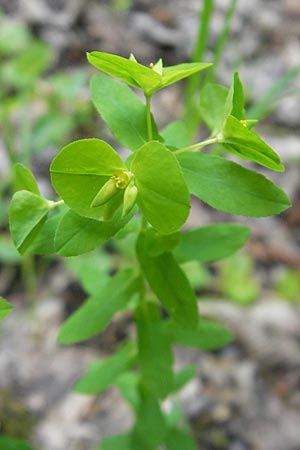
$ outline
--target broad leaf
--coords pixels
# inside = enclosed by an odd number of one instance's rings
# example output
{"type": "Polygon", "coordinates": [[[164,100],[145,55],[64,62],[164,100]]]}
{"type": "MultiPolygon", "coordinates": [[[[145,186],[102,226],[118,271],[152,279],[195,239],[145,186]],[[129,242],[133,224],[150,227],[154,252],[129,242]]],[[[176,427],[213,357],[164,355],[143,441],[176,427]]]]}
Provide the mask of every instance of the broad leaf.
{"type": "Polygon", "coordinates": [[[58,342],[62,344],[69,344],[86,340],[100,333],[110,322],[115,314],[125,308],[130,301],[133,295],[139,291],[140,279],[134,276],[131,270],[123,270],[116,275],[105,285],[103,289],[96,294],[92,295],[88,300],[65,321],[60,330],[58,337],[58,342]]]}
{"type": "Polygon", "coordinates": [[[164,398],[172,391],[173,383],[173,377],[172,368],[173,360],[169,336],[164,328],[159,308],[154,303],[148,302],[139,307],[136,313],[136,318],[138,333],[138,360],[141,371],[143,382],[146,386],[160,398],[164,398]]]}
{"type": "Polygon", "coordinates": [[[191,329],[179,327],[178,325],[170,321],[166,324],[166,328],[172,337],[173,342],[186,346],[199,348],[207,350],[213,350],[224,346],[231,342],[234,338],[233,334],[228,330],[217,324],[208,320],[200,319],[200,320],[196,329],[191,329]]]}
{"type": "Polygon", "coordinates": [[[99,246],[113,236],[129,221],[133,214],[128,215],[123,219],[102,222],[84,217],[78,215],[72,211],[68,211],[62,218],[58,226],[55,237],[55,251],[62,256],[76,256],[90,251],[99,246]]]}
{"type": "Polygon", "coordinates": [[[62,208],[62,210],[58,212],[56,211],[51,216],[51,212],[45,221],[42,225],[37,235],[33,241],[30,245],[27,250],[28,253],[39,255],[47,255],[54,254],[55,252],[54,240],[56,231],[59,223],[63,216],[66,208],[62,208]]]}
{"type": "Polygon", "coordinates": [[[91,364],[87,373],[77,382],[73,388],[74,391],[86,394],[96,394],[100,393],[106,389],[117,380],[117,378],[129,369],[133,363],[136,355],[136,351],[133,345],[126,345],[111,356],[101,361],[95,361],[91,364]]]}
{"type": "Polygon", "coordinates": [[[22,190],[26,190],[31,192],[37,195],[40,195],[40,193],[35,179],[32,173],[28,168],[23,165],[19,163],[18,163],[14,165],[15,181],[15,190],[17,191],[22,190]]]}
{"type": "Polygon", "coordinates": [[[7,302],[4,298],[0,296],[0,320],[1,320],[5,317],[12,311],[13,307],[10,303],[7,302]]]}
{"type": "Polygon", "coordinates": [[[138,240],[137,247],[138,257],[145,275],[152,289],[175,322],[185,328],[196,328],[198,321],[198,316],[197,301],[194,293],[184,273],[171,253],[165,253],[156,257],[149,256],[146,252],[146,239],[144,234],[141,234],[138,240]]]}
{"type": "Polygon", "coordinates": [[[103,141],[96,139],[82,139],[74,142],[63,148],[53,160],[50,169],[52,183],[56,191],[70,208],[74,210],[77,214],[94,219],[101,219],[105,213],[106,205],[91,208],[91,204],[100,189],[113,174],[121,170],[127,169],[119,156],[112,147],[103,141]]]}
{"type": "Polygon", "coordinates": [[[261,165],[277,171],[284,171],[284,166],[280,162],[280,158],[269,145],[264,142],[256,133],[250,130],[237,119],[230,115],[225,122],[223,130],[223,136],[220,142],[225,145],[225,148],[230,152],[238,156],[243,159],[251,160],[261,165]]]}
{"type": "Polygon", "coordinates": [[[176,157],[163,145],[158,142],[153,141],[144,145],[136,152],[131,165],[131,170],[134,174],[135,178],[135,182],[138,189],[137,203],[142,212],[153,227],[161,234],[170,234],[178,230],[185,222],[189,214],[190,204],[189,193],[176,157]]]}
{"type": "Polygon", "coordinates": [[[241,215],[257,217],[262,216],[267,216],[280,213],[289,207],[290,203],[285,193],[268,179],[262,175],[244,168],[237,164],[215,155],[211,155],[202,153],[187,153],[178,156],[187,183],[191,193],[195,195],[214,208],[230,213],[241,215]]]}
{"type": "Polygon", "coordinates": [[[162,81],[160,87],[161,88],[168,86],[178,81],[188,77],[198,72],[211,66],[211,63],[201,63],[193,62],[191,63],[184,63],[176,65],[163,68],[162,73],[162,81]]]}
{"type": "Polygon", "coordinates": [[[193,260],[204,262],[211,262],[230,256],[245,244],[249,236],[250,232],[249,228],[243,225],[232,223],[220,223],[202,227],[197,229],[181,233],[180,241],[174,252],[175,257],[181,262],[193,260]]]}
{"type": "MultiPolygon", "coordinates": [[[[97,110],[113,134],[123,145],[132,150],[136,150],[148,141],[148,136],[146,112],[146,107],[132,90],[125,85],[118,82],[102,74],[96,74],[91,81],[91,94],[93,102],[97,110]]],[[[160,140],[156,126],[152,118],[152,128],[154,139],[160,140]]]]}
{"type": "Polygon", "coordinates": [[[145,247],[145,251],[149,256],[153,257],[158,256],[166,252],[171,251],[177,246],[180,239],[180,233],[178,232],[172,234],[166,235],[162,235],[157,232],[152,228],[147,230],[146,236],[145,247]]]}
{"type": "Polygon", "coordinates": [[[160,408],[160,406],[156,396],[144,385],[140,385],[140,405],[137,414],[136,422],[131,435],[131,450],[152,450],[157,448],[164,440],[167,432],[167,428],[164,417],[160,408]]]}
{"type": "Polygon", "coordinates": [[[41,197],[28,191],[22,190],[15,193],[12,199],[9,209],[9,221],[11,234],[15,245],[19,252],[23,254],[33,241],[39,232],[45,220],[50,209],[48,201],[41,197]]]}

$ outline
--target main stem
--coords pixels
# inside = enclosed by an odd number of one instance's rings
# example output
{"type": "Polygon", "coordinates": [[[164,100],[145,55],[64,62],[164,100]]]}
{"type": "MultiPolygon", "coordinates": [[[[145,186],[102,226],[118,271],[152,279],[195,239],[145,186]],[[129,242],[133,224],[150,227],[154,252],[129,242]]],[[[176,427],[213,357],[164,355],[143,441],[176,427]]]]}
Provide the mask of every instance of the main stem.
{"type": "Polygon", "coordinates": [[[145,94],[146,102],[146,115],[147,123],[148,141],[154,140],[153,139],[152,123],[151,112],[151,96],[145,94]]]}

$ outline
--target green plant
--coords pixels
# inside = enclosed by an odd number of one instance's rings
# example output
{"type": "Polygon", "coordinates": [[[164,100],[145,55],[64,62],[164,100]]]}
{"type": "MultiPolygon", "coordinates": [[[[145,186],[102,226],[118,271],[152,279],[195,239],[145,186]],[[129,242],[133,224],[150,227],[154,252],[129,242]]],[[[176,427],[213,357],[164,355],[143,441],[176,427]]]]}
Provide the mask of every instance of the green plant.
{"type": "Polygon", "coordinates": [[[174,122],[159,133],[151,111],[151,97],[159,90],[208,68],[210,63],[190,63],[164,68],[161,60],[147,68],[137,62],[132,54],[129,59],[100,52],[88,53],[88,61],[107,75],[97,74],[91,79],[91,94],[94,105],[118,141],[133,152],[124,162],[115,150],[104,141],[92,138],[75,141],[63,148],[53,160],[50,168],[52,184],[60,198],[55,201],[46,199],[40,195],[31,172],[23,167],[17,173],[18,190],[13,196],[9,210],[10,229],[14,243],[20,253],[57,254],[68,257],[90,252],[112,238],[116,246],[130,236],[131,258],[124,257],[116,273],[110,277],[94,267],[91,278],[85,270],[85,287],[89,295],[85,303],[63,323],[58,336],[58,343],[71,344],[86,340],[101,332],[120,311],[130,310],[137,327],[136,340],[126,342],[109,358],[91,364],[86,374],[74,386],[75,391],[88,394],[98,393],[115,384],[135,412],[135,423],[129,433],[106,438],[98,448],[102,450],[153,450],[157,449],[188,450],[197,448],[181,415],[163,412],[161,401],[178,390],[195,375],[192,367],[174,373],[172,350],[174,344],[209,349],[219,348],[232,340],[232,334],[220,325],[199,317],[197,298],[180,264],[190,261],[211,262],[231,255],[245,243],[249,235],[248,227],[232,223],[215,224],[189,231],[179,231],[189,216],[191,193],[214,208],[230,213],[257,217],[277,214],[289,207],[290,203],[284,192],[263,175],[217,155],[196,151],[213,144],[221,145],[224,151],[277,171],[283,171],[278,155],[251,129],[257,121],[245,119],[243,87],[236,72],[230,88],[207,82],[202,89],[199,112],[211,133],[205,141],[189,144],[183,128],[174,122]],[[126,84],[145,93],[145,105],[139,98],[126,84]],[[120,83],[106,74],[127,83],[120,83]]]}

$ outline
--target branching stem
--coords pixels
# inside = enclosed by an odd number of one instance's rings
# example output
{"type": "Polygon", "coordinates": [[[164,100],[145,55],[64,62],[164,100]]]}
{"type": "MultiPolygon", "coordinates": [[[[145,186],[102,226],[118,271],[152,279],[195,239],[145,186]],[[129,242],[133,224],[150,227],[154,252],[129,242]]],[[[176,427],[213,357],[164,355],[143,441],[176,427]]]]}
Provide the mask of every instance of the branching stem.
{"type": "Polygon", "coordinates": [[[179,154],[193,150],[195,150],[199,149],[208,145],[214,144],[219,142],[219,140],[216,136],[216,138],[207,139],[207,140],[185,147],[182,148],[174,151],[173,154],[179,154]]]}

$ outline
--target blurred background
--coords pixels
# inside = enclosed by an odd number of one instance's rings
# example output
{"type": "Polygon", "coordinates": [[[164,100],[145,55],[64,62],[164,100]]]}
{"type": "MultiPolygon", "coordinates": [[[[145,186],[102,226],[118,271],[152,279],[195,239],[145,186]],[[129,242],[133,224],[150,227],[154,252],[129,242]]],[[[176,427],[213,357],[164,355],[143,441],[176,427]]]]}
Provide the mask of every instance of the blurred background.
{"type": "MultiPolygon", "coordinates": [[[[96,276],[95,266],[108,274],[130,255],[130,238],[113,246],[110,242],[102,250],[64,261],[53,256],[20,258],[11,242],[8,231],[7,207],[14,188],[13,164],[20,162],[33,170],[43,194],[49,198],[54,195],[49,182],[49,164],[58,151],[71,140],[86,137],[98,137],[117,145],[89,101],[89,79],[94,70],[87,64],[85,52],[95,50],[116,53],[126,57],[132,52],[141,63],[148,64],[162,57],[166,65],[189,61],[195,48],[203,0],[194,0],[0,0],[0,293],[15,306],[15,310],[0,326],[0,435],[25,438],[38,450],[89,450],[107,434],[127,430],[132,420],[131,414],[114,389],[96,398],[72,393],[71,388],[91,359],[110,354],[122,339],[133,332],[129,316],[118,317],[98,338],[81,345],[58,347],[55,341],[60,323],[86,299],[90,279],[96,276]]],[[[176,349],[176,363],[179,368],[188,363],[196,363],[198,376],[181,393],[177,401],[187,415],[200,448],[204,450],[300,450],[300,96],[300,0],[215,0],[204,60],[218,63],[216,81],[229,87],[233,71],[238,70],[244,84],[249,117],[262,119],[257,129],[263,138],[277,151],[286,167],[286,172],[278,174],[256,167],[283,188],[291,198],[292,207],[280,216],[252,220],[214,211],[199,201],[194,202],[188,226],[204,225],[214,222],[236,221],[250,225],[252,235],[245,249],[232,257],[208,266],[195,263],[186,265],[185,270],[199,296],[201,313],[229,325],[236,335],[234,343],[219,351],[209,352],[176,349]]],[[[154,114],[160,128],[182,115],[185,85],[180,83],[160,92],[153,100],[154,114]]]]}

